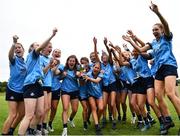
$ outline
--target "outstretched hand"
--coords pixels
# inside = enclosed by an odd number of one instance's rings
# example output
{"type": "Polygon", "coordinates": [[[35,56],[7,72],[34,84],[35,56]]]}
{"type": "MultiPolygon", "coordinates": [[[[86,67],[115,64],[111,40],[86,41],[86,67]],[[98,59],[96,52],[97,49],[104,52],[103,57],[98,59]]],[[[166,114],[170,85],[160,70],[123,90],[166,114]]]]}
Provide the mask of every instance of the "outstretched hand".
{"type": "Polygon", "coordinates": [[[20,38],[16,35],[14,35],[13,38],[13,42],[14,44],[18,42],[16,41],[20,38]]]}
{"type": "Polygon", "coordinates": [[[104,37],[104,41],[103,39],[105,45],[107,45],[107,43],[108,41],[106,37],[104,37]]]}
{"type": "Polygon", "coordinates": [[[154,13],[158,13],[159,12],[158,7],[159,6],[155,5],[151,0],[151,5],[149,7],[154,13]]]}
{"type": "Polygon", "coordinates": [[[132,30],[128,30],[127,33],[134,41],[136,38],[132,30]]]}
{"type": "Polygon", "coordinates": [[[131,42],[131,38],[127,35],[124,35],[122,36],[123,40],[124,40],[128,42],[131,42]]]}
{"type": "Polygon", "coordinates": [[[93,39],[94,45],[97,45],[97,38],[95,36],[93,39]]]}
{"type": "Polygon", "coordinates": [[[53,36],[55,36],[58,31],[57,27],[56,29],[55,27],[53,30],[53,36]]]}
{"type": "Polygon", "coordinates": [[[112,42],[110,40],[109,42],[109,46],[113,48],[114,48],[114,46],[112,42]]]}

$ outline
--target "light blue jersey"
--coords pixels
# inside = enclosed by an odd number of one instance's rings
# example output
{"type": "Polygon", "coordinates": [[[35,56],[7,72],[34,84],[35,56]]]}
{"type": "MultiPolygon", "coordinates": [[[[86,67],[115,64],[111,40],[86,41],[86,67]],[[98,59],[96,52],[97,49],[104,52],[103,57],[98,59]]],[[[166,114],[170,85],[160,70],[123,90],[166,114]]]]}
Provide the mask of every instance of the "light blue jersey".
{"type": "Polygon", "coordinates": [[[121,81],[125,81],[126,82],[127,81],[127,77],[124,70],[123,71],[124,67],[123,69],[124,66],[120,68],[120,72],[119,77],[121,81]]]}
{"type": "Polygon", "coordinates": [[[26,65],[23,58],[17,56],[16,55],[11,63],[10,61],[10,77],[8,81],[8,84],[7,85],[9,89],[15,92],[19,93],[23,93],[23,86],[25,78],[27,73],[26,69],[26,65]]]}
{"type": "Polygon", "coordinates": [[[162,65],[169,65],[177,67],[177,63],[172,51],[172,32],[171,35],[169,38],[164,35],[163,34],[160,38],[158,42],[156,39],[153,40],[151,44],[151,47],[153,50],[152,54],[151,52],[153,59],[154,57],[154,65],[152,67],[152,72],[153,72],[152,74],[154,75],[162,65]]]}
{"type": "Polygon", "coordinates": [[[121,68],[123,72],[126,76],[127,81],[132,85],[132,84],[136,82],[137,75],[135,71],[133,70],[131,66],[125,66],[121,67],[121,68]]]}
{"type": "Polygon", "coordinates": [[[144,58],[140,55],[139,54],[137,58],[132,58],[130,61],[131,64],[133,69],[135,70],[138,77],[143,77],[144,78],[152,76],[151,75],[151,71],[148,65],[148,63],[147,59],[144,58]]]}
{"type": "Polygon", "coordinates": [[[66,70],[67,74],[63,80],[61,86],[62,84],[61,89],[61,90],[69,93],[70,92],[78,91],[79,89],[78,83],[74,70],[67,70],[67,72],[66,70]]]}
{"type": "Polygon", "coordinates": [[[79,95],[81,99],[87,99],[88,97],[88,88],[89,90],[87,83],[83,84],[85,85],[80,85],[79,90],[79,95]]]}
{"type": "MultiPolygon", "coordinates": [[[[101,98],[102,97],[102,93],[101,82],[97,83],[92,82],[88,81],[88,86],[89,90],[88,93],[89,95],[94,97],[97,98],[101,98]]],[[[91,78],[94,78],[93,73],[92,71],[91,71],[87,73],[87,76],[91,78]]],[[[103,78],[103,74],[101,73],[99,73],[98,77],[102,79],[103,78]]]]}
{"type": "Polygon", "coordinates": [[[28,55],[26,60],[27,68],[27,75],[24,82],[24,85],[34,84],[36,81],[43,78],[43,73],[42,69],[40,65],[40,54],[38,54],[34,51],[36,50],[31,51],[28,55]]]}
{"type": "Polygon", "coordinates": [[[103,79],[103,85],[105,86],[109,86],[107,85],[111,84],[116,81],[115,74],[114,76],[113,69],[113,65],[110,65],[109,63],[106,65],[105,66],[102,62],[101,64],[101,68],[104,72],[103,79]]]}
{"type": "MultiPolygon", "coordinates": [[[[61,88],[61,84],[60,79],[61,79],[60,75],[53,75],[52,80],[52,91],[56,91],[61,88]]],[[[58,64],[58,69],[61,71],[63,71],[64,67],[61,63],[59,66],[58,64]]]]}
{"type": "MultiPolygon", "coordinates": [[[[49,70],[45,73],[44,72],[43,81],[43,86],[46,87],[51,87],[52,85],[52,81],[53,71],[52,73],[51,69],[47,69],[49,70]]],[[[40,63],[42,70],[50,63],[51,58],[43,55],[40,56],[40,60],[41,62],[40,63]]]]}
{"type": "MultiPolygon", "coordinates": [[[[87,82],[82,78],[80,78],[79,81],[80,86],[79,89],[80,92],[79,93],[80,99],[87,99],[89,95],[88,94],[88,88],[89,90],[87,82]]],[[[84,75],[87,75],[88,72],[85,72],[84,75]]],[[[89,70],[90,72],[90,69],[89,70]]]]}

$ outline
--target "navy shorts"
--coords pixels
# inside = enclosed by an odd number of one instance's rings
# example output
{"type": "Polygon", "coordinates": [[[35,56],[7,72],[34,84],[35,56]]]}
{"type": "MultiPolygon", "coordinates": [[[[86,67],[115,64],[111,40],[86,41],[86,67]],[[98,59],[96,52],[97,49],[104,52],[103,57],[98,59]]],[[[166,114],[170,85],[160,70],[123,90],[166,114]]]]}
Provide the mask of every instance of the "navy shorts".
{"type": "Polygon", "coordinates": [[[138,78],[136,82],[132,85],[132,93],[138,94],[142,94],[146,95],[147,91],[145,85],[146,87],[146,80],[145,82],[144,78],[140,78],[142,77],[138,78]]]}
{"type": "Polygon", "coordinates": [[[118,89],[115,89],[119,92],[121,92],[121,89],[122,91],[124,86],[123,83],[120,79],[118,80],[116,80],[116,88],[118,89]]]}
{"type": "Polygon", "coordinates": [[[164,81],[165,77],[168,76],[174,76],[178,77],[177,68],[177,67],[170,65],[162,65],[156,73],[155,79],[157,80],[164,81]]]}
{"type": "Polygon", "coordinates": [[[79,98],[79,91],[75,91],[71,92],[62,91],[61,93],[61,97],[63,95],[69,95],[70,96],[70,100],[77,99],[79,98]]]}
{"type": "Polygon", "coordinates": [[[103,89],[101,89],[105,92],[110,93],[113,91],[117,92],[117,90],[116,81],[112,83],[107,86],[103,86],[103,89]]]}
{"type": "Polygon", "coordinates": [[[154,88],[154,78],[152,77],[146,77],[148,78],[144,78],[144,79],[146,83],[145,88],[146,90],[150,88],[154,88]]]}
{"type": "Polygon", "coordinates": [[[34,84],[32,84],[24,86],[24,92],[23,97],[26,98],[38,98],[43,96],[44,94],[42,88],[42,87],[38,82],[38,81],[34,84]]]}
{"type": "Polygon", "coordinates": [[[45,86],[42,87],[43,91],[47,91],[47,93],[50,93],[51,91],[51,87],[45,86]]]}
{"type": "Polygon", "coordinates": [[[52,98],[50,99],[55,100],[59,100],[60,98],[60,89],[52,91],[52,98]]]}
{"type": "Polygon", "coordinates": [[[19,93],[15,92],[10,89],[9,88],[7,85],[6,90],[6,98],[5,96],[6,101],[11,101],[20,102],[24,101],[23,97],[23,93],[19,93]]]}
{"type": "Polygon", "coordinates": [[[131,84],[125,82],[125,90],[130,91],[134,90],[133,89],[131,84]]]}
{"type": "Polygon", "coordinates": [[[87,101],[89,99],[87,98],[89,97],[85,98],[79,96],[79,100],[82,101],[87,101]]]}
{"type": "Polygon", "coordinates": [[[90,94],[89,98],[92,97],[96,100],[104,98],[101,96],[98,97],[91,95],[90,94]]]}

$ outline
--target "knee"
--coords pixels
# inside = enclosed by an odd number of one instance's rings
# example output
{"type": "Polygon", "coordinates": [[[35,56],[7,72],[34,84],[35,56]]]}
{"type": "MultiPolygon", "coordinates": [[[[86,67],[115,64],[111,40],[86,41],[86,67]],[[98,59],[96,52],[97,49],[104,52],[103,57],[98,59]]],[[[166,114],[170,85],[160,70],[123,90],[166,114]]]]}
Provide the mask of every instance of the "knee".
{"type": "Polygon", "coordinates": [[[51,107],[51,111],[56,111],[57,110],[57,106],[52,105],[51,107]]]}
{"type": "Polygon", "coordinates": [[[33,119],[34,115],[35,114],[27,114],[27,116],[26,114],[24,118],[30,121],[33,119]]]}
{"type": "Polygon", "coordinates": [[[9,117],[14,120],[16,118],[18,114],[16,113],[12,113],[8,115],[10,116],[9,117]]]}
{"type": "Polygon", "coordinates": [[[137,105],[135,101],[131,100],[130,103],[131,106],[135,107],[137,105]]]}
{"type": "Polygon", "coordinates": [[[36,115],[39,119],[40,118],[44,115],[45,111],[46,110],[40,109],[42,110],[38,110],[36,113],[36,115]]]}
{"type": "Polygon", "coordinates": [[[63,107],[63,112],[68,113],[68,108],[67,107],[63,107]]]}
{"type": "Polygon", "coordinates": [[[170,91],[165,94],[169,97],[168,98],[172,100],[175,96],[175,95],[176,94],[171,91],[170,91]]]}
{"type": "Polygon", "coordinates": [[[155,101],[151,99],[152,100],[148,100],[148,104],[152,107],[155,105],[155,101]]]}
{"type": "Polygon", "coordinates": [[[141,103],[139,105],[138,103],[138,108],[139,106],[140,110],[144,110],[144,107],[145,105],[141,103]]]}
{"type": "Polygon", "coordinates": [[[72,110],[72,114],[73,112],[74,114],[77,113],[78,108],[73,108],[72,110]]]}
{"type": "Polygon", "coordinates": [[[46,112],[48,112],[51,108],[51,106],[46,106],[44,110],[46,112]]]}
{"type": "Polygon", "coordinates": [[[103,112],[104,109],[103,106],[99,106],[98,108],[99,112],[103,112]]]}
{"type": "Polygon", "coordinates": [[[115,102],[113,102],[112,101],[111,106],[112,109],[116,107],[115,102]]]}
{"type": "Polygon", "coordinates": [[[87,112],[88,111],[88,107],[86,106],[84,106],[83,109],[84,112],[87,112]]]}

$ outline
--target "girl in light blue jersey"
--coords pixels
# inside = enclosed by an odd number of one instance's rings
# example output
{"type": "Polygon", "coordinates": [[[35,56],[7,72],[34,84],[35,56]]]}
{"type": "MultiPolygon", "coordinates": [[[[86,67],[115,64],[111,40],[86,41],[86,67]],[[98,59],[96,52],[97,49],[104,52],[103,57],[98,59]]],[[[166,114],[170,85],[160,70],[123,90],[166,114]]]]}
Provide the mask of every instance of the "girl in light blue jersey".
{"type": "Polygon", "coordinates": [[[106,112],[107,104],[112,115],[112,129],[116,129],[116,93],[117,91],[116,80],[115,76],[113,72],[113,64],[112,55],[110,50],[107,44],[108,41],[107,38],[104,38],[104,44],[108,52],[108,54],[107,54],[104,52],[102,52],[101,61],[101,70],[102,70],[104,74],[103,79],[103,85],[102,89],[103,93],[103,100],[104,108],[102,124],[103,126],[101,127],[105,127],[106,119],[106,112]]]}
{"type": "Polygon", "coordinates": [[[132,67],[132,65],[130,65],[130,52],[125,51],[122,53],[121,54],[121,49],[117,49],[118,53],[119,53],[119,57],[116,56],[115,53],[113,53],[116,58],[119,62],[120,65],[123,66],[122,69],[126,76],[127,81],[129,82],[131,86],[130,85],[129,89],[132,90],[132,95],[131,100],[130,102],[133,108],[133,111],[135,111],[138,118],[138,122],[137,127],[141,129],[142,129],[143,125],[142,119],[142,115],[144,115],[144,118],[147,122],[147,116],[144,114],[146,114],[144,108],[141,112],[140,107],[138,104],[142,104],[143,105],[142,101],[139,100],[141,99],[137,99],[138,95],[140,97],[144,97],[144,96],[138,93],[135,93],[140,90],[139,87],[139,86],[138,82],[136,78],[137,78],[137,75],[135,71],[132,67]]]}
{"type": "MultiPolygon", "coordinates": [[[[135,124],[136,118],[135,112],[133,108],[133,105],[131,103],[132,94],[131,85],[129,81],[128,83],[127,76],[127,75],[124,69],[125,66],[120,66],[118,59],[118,57],[115,53],[115,49],[120,56],[121,54],[121,49],[118,45],[114,46],[111,42],[110,46],[112,47],[111,52],[113,53],[115,60],[118,65],[119,73],[118,78],[119,76],[119,82],[121,82],[122,86],[119,91],[119,93],[117,93],[116,101],[116,105],[118,113],[118,120],[121,121],[120,108],[120,103],[122,106],[123,115],[122,119],[123,123],[125,123],[127,118],[126,116],[127,108],[126,101],[127,95],[128,93],[129,102],[129,106],[132,114],[131,123],[134,124],[135,124]]],[[[125,44],[123,44],[124,49],[128,52],[130,53],[129,50],[125,44]]],[[[122,60],[123,59],[122,61],[125,61],[123,56],[122,60]]]]}
{"type": "Polygon", "coordinates": [[[150,44],[146,44],[146,46],[139,48],[138,46],[134,46],[139,52],[143,52],[152,49],[153,51],[151,56],[154,58],[154,63],[152,68],[153,74],[154,76],[155,74],[155,91],[159,105],[160,109],[161,107],[162,114],[165,118],[164,133],[166,130],[166,134],[169,128],[174,126],[174,124],[170,116],[167,106],[164,101],[164,94],[165,92],[175,108],[180,120],[180,109],[179,104],[180,106],[180,100],[175,94],[175,88],[177,73],[177,63],[172,51],[172,34],[170,31],[168,23],[159,11],[158,6],[152,3],[151,4],[150,9],[157,15],[161,22],[162,23],[156,23],[153,27],[152,31],[155,38],[150,44]]]}
{"type": "Polygon", "coordinates": [[[53,73],[52,69],[56,67],[57,64],[55,59],[50,57],[51,56],[49,56],[52,50],[52,43],[49,43],[48,46],[45,47],[41,52],[40,64],[44,74],[43,79],[43,86],[42,90],[43,88],[44,98],[44,111],[42,127],[42,133],[44,134],[48,134],[47,126],[48,114],[51,107],[51,100],[52,94],[51,90],[52,84],[52,79],[53,73]]]}
{"type": "MultiPolygon", "coordinates": [[[[20,124],[18,134],[23,135],[25,135],[27,129],[31,122],[32,121],[40,122],[40,120],[44,112],[44,99],[43,95],[42,86],[41,88],[42,82],[43,72],[40,66],[40,51],[46,47],[52,38],[56,35],[57,29],[55,28],[51,36],[39,46],[37,43],[33,43],[30,47],[26,62],[27,64],[27,75],[24,82],[24,94],[23,94],[25,106],[25,115],[21,123],[20,124]],[[37,119],[33,119],[34,116],[37,119]]],[[[42,126],[38,126],[36,130],[40,130],[42,126]]]]}
{"type": "MultiPolygon", "coordinates": [[[[141,78],[142,84],[143,82],[144,86],[147,91],[147,100],[150,106],[151,106],[159,120],[160,126],[164,125],[163,124],[163,118],[161,114],[160,110],[158,106],[155,102],[155,97],[154,84],[154,80],[152,75],[151,72],[150,67],[149,69],[147,58],[144,58],[148,55],[144,56],[145,53],[139,54],[135,48],[133,51],[134,57],[135,55],[135,60],[133,64],[134,68],[138,73],[140,78],[141,78]],[[144,84],[143,81],[144,81],[145,81],[144,84]]],[[[142,42],[137,36],[136,37],[130,29],[128,32],[128,34],[131,36],[123,36],[123,39],[130,43],[131,45],[136,44],[138,47],[138,43],[142,45],[143,48],[143,44],[142,42]]],[[[151,124],[153,124],[153,120],[150,120],[151,124]]],[[[148,116],[150,117],[149,114],[148,116]]]]}
{"type": "Polygon", "coordinates": [[[79,77],[81,76],[79,71],[77,71],[77,66],[79,63],[76,56],[74,55],[72,55],[67,58],[63,73],[64,77],[61,86],[61,96],[63,109],[62,113],[63,129],[62,135],[64,136],[67,135],[67,125],[68,121],[71,127],[75,127],[73,120],[77,112],[78,108],[79,100],[78,102],[79,92],[79,87],[77,77],[79,77]],[[70,118],[68,119],[69,104],[71,104],[72,111],[70,115],[70,118]]]}
{"type": "Polygon", "coordinates": [[[100,119],[103,112],[103,102],[101,86],[100,81],[102,80],[103,76],[102,72],[101,74],[100,71],[101,70],[100,63],[98,62],[96,62],[93,67],[93,70],[91,70],[86,74],[88,75],[84,75],[85,80],[86,79],[88,86],[89,102],[91,109],[92,115],[94,120],[96,132],[96,135],[98,135],[102,134],[101,131],[99,124],[100,119]]]}
{"type": "MultiPolygon", "coordinates": [[[[57,67],[57,68],[59,71],[56,75],[55,71],[53,71],[52,84],[52,90],[51,88],[52,92],[51,105],[50,115],[48,125],[48,130],[51,132],[55,131],[54,130],[52,125],[53,123],[54,117],[55,117],[59,102],[60,98],[61,83],[60,80],[61,79],[60,76],[62,70],[63,72],[64,66],[61,64],[59,64],[57,67]]],[[[52,55],[52,56],[55,60],[59,60],[59,61],[60,63],[61,52],[61,50],[59,49],[54,49],[52,55]]]]}
{"type": "Polygon", "coordinates": [[[26,64],[24,61],[23,54],[24,56],[24,49],[21,43],[17,43],[18,38],[17,36],[13,36],[13,44],[10,49],[9,52],[9,56],[8,54],[10,65],[10,77],[7,85],[6,98],[7,102],[8,100],[9,109],[9,113],[7,118],[3,125],[2,134],[3,135],[13,135],[13,132],[18,123],[19,123],[24,115],[24,109],[23,90],[23,86],[24,80],[26,76],[26,64]],[[13,126],[15,127],[10,129],[10,128],[12,124],[17,124],[13,126]]]}
{"type": "Polygon", "coordinates": [[[88,58],[84,57],[83,56],[80,60],[81,65],[82,65],[80,70],[81,74],[82,77],[80,78],[79,79],[79,86],[80,84],[79,91],[80,91],[79,94],[79,99],[81,103],[83,109],[82,114],[83,118],[83,122],[84,130],[87,130],[88,126],[87,124],[89,121],[91,111],[90,108],[88,100],[89,95],[88,94],[88,87],[87,82],[86,84],[84,77],[83,79],[83,75],[86,75],[90,70],[89,62],[88,58]]]}

